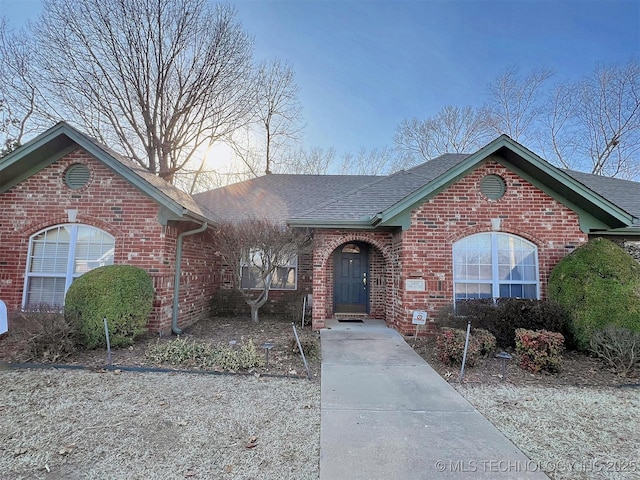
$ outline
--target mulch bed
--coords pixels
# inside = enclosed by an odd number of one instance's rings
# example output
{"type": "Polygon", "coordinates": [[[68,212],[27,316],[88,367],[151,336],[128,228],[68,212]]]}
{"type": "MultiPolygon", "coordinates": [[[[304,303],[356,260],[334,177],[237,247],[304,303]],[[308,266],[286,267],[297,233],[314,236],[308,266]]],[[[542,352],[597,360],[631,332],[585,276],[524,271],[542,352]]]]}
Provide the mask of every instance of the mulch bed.
{"type": "MultiPolygon", "coordinates": [[[[180,336],[191,341],[207,343],[214,346],[219,345],[229,346],[231,341],[241,345],[251,340],[261,353],[267,353],[260,347],[266,343],[273,343],[274,347],[269,352],[269,366],[256,368],[244,373],[281,375],[295,377],[305,377],[306,373],[302,358],[297,348],[291,322],[275,316],[263,316],[258,324],[252,322],[249,317],[219,317],[203,320],[185,329],[180,336]]],[[[176,340],[176,335],[163,336],[147,334],[130,347],[112,350],[112,362],[113,366],[134,367],[153,367],[182,368],[174,365],[151,363],[144,355],[150,345],[176,340]]],[[[301,327],[298,323],[296,328],[304,349],[313,380],[320,377],[320,341],[318,332],[313,332],[310,326],[301,327]]],[[[56,362],[65,365],[81,365],[92,368],[100,368],[107,365],[107,353],[105,349],[79,351],[64,359],[56,362]]],[[[20,355],[22,338],[11,331],[0,342],[0,362],[17,363],[26,359],[20,355]]],[[[32,362],[38,362],[42,359],[27,359],[32,362]]]]}
{"type": "MultiPolygon", "coordinates": [[[[640,372],[637,371],[625,377],[617,375],[601,360],[580,352],[572,351],[565,351],[562,358],[561,371],[553,374],[545,372],[531,373],[522,369],[518,365],[518,359],[514,351],[509,351],[513,358],[505,364],[506,376],[504,374],[501,360],[494,358],[483,358],[473,367],[466,367],[463,382],[471,384],[496,384],[503,383],[519,385],[599,387],[616,386],[640,386],[640,372]]],[[[408,343],[442,376],[450,382],[455,383],[459,382],[460,366],[452,366],[444,365],[438,358],[435,347],[435,339],[427,338],[407,338],[408,343]]]]}

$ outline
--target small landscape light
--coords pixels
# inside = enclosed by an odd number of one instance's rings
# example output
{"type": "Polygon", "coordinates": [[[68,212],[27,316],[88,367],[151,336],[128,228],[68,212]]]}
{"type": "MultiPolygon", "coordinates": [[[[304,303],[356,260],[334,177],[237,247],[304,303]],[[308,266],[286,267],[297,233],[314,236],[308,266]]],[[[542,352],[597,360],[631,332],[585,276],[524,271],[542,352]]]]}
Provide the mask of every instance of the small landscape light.
{"type": "Polygon", "coordinates": [[[269,352],[274,346],[274,344],[269,342],[265,342],[262,346],[261,344],[261,348],[265,350],[266,360],[266,367],[268,370],[269,366],[269,352]]]}
{"type": "Polygon", "coordinates": [[[512,356],[506,352],[503,351],[495,355],[495,358],[500,359],[501,363],[502,377],[503,380],[506,376],[506,362],[512,359],[512,356]]]}

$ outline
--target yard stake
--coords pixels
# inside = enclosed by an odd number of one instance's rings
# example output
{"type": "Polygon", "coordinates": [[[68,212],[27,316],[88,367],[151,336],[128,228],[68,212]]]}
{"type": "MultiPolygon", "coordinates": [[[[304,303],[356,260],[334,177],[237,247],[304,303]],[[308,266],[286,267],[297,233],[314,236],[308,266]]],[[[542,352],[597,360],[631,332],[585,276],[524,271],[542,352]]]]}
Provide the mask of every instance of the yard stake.
{"type": "Polygon", "coordinates": [[[294,335],[296,339],[298,347],[302,357],[306,371],[307,379],[311,381],[311,376],[308,364],[307,363],[301,343],[298,336],[296,328],[294,323],[292,321],[293,332],[294,330],[294,335]]]}
{"type": "Polygon", "coordinates": [[[110,345],[109,333],[107,319],[106,317],[103,317],[105,332],[106,337],[107,353],[108,366],[111,367],[112,365],[112,361],[110,345]]]}
{"type": "Polygon", "coordinates": [[[463,382],[462,381],[464,377],[464,372],[465,366],[468,347],[470,334],[471,323],[470,319],[467,326],[465,344],[464,348],[462,364],[459,378],[459,382],[463,382]]]}

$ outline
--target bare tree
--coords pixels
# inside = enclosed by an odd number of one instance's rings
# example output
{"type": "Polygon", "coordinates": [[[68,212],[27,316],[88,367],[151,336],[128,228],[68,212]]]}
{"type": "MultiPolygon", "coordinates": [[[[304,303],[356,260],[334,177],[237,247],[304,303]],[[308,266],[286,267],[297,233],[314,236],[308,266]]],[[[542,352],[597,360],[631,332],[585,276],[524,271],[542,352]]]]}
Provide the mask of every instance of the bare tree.
{"type": "Polygon", "coordinates": [[[314,147],[308,150],[301,149],[295,150],[290,150],[289,153],[282,156],[282,160],[277,164],[277,173],[303,174],[314,175],[323,175],[327,173],[333,163],[336,153],[335,148],[324,149],[320,147],[314,147]]]}
{"type": "Polygon", "coordinates": [[[396,146],[404,156],[404,161],[396,167],[406,168],[445,153],[464,153],[478,149],[486,143],[491,137],[491,130],[490,113],[485,109],[475,109],[471,107],[460,108],[453,106],[446,106],[435,115],[425,120],[412,119],[403,121],[397,129],[394,138],[396,146]]]}
{"type": "Polygon", "coordinates": [[[295,81],[294,71],[291,66],[277,60],[270,64],[262,64],[258,71],[256,86],[257,94],[256,104],[257,108],[257,120],[261,127],[264,136],[265,160],[265,173],[269,174],[276,159],[277,149],[285,146],[287,142],[296,139],[301,130],[300,120],[301,110],[297,95],[298,87],[295,81]]]}
{"type": "Polygon", "coordinates": [[[31,28],[37,42],[35,46],[37,82],[45,88],[50,116],[72,121],[102,142],[124,152],[144,167],[168,181],[196,155],[203,154],[204,147],[227,134],[245,121],[252,104],[247,79],[251,78],[252,43],[236,19],[236,12],[229,6],[210,7],[205,0],[44,0],[42,16],[31,28]]]}
{"type": "Polygon", "coordinates": [[[581,81],[559,87],[551,101],[550,113],[551,125],[550,136],[556,158],[563,166],[587,170],[594,174],[616,177],[635,178],[640,174],[640,65],[635,59],[621,66],[597,66],[591,74],[581,81]]]}
{"type": "Polygon", "coordinates": [[[31,78],[32,60],[32,52],[29,39],[23,31],[14,34],[9,32],[6,20],[0,20],[0,143],[2,147],[0,151],[0,156],[8,153],[22,144],[25,136],[32,132],[43,124],[36,121],[36,107],[41,98],[38,86],[31,78]]]}
{"type": "Polygon", "coordinates": [[[544,87],[548,79],[553,75],[552,71],[542,68],[534,70],[526,76],[522,76],[517,68],[511,67],[503,72],[488,88],[491,126],[496,134],[501,134],[505,133],[515,140],[523,143],[532,144],[537,142],[539,137],[538,120],[545,108],[545,97],[544,87]]]}
{"type": "Polygon", "coordinates": [[[382,148],[375,148],[370,150],[360,149],[356,155],[348,153],[343,157],[340,169],[340,174],[345,175],[382,175],[390,173],[392,166],[397,165],[397,160],[398,152],[390,147],[384,147],[382,148]]]}
{"type": "Polygon", "coordinates": [[[311,243],[311,238],[308,231],[299,229],[290,229],[283,225],[259,218],[248,218],[237,222],[227,222],[219,225],[217,234],[218,250],[220,256],[233,273],[235,285],[250,308],[252,321],[259,322],[259,309],[267,302],[272,282],[277,275],[286,276],[288,272],[280,272],[291,264],[291,259],[309,247],[311,243]]]}

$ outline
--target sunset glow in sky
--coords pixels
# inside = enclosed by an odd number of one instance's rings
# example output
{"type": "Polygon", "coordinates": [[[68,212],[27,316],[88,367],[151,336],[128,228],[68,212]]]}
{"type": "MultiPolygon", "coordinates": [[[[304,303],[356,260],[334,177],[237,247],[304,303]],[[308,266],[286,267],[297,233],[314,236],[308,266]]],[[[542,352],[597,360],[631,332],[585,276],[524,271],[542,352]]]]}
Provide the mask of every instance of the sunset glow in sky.
{"type": "MultiPolygon", "coordinates": [[[[446,105],[477,106],[483,103],[487,85],[508,67],[517,66],[525,73],[533,68],[546,67],[556,72],[552,82],[577,79],[591,72],[596,64],[623,63],[640,55],[640,1],[546,1],[515,0],[503,1],[266,1],[231,2],[237,7],[239,19],[256,42],[256,55],[259,60],[278,58],[289,61],[295,68],[306,127],[305,146],[336,147],[338,155],[391,144],[395,128],[404,119],[430,117],[446,105]]],[[[13,26],[19,27],[39,13],[41,0],[0,0],[0,13],[13,26]]]]}

